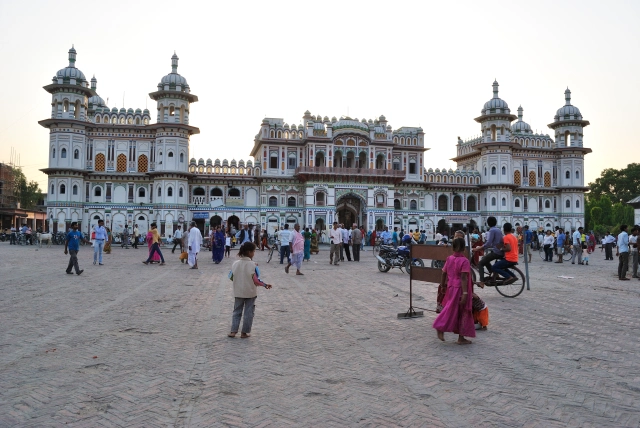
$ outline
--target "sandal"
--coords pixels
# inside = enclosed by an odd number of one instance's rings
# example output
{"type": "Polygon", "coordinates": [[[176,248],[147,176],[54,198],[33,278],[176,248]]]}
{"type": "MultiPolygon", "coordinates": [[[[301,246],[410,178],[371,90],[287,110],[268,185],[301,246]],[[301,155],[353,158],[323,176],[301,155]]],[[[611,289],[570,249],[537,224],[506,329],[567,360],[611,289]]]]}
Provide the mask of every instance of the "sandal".
{"type": "Polygon", "coordinates": [[[305,275],[303,273],[297,272],[296,275],[305,275]]]}
{"type": "Polygon", "coordinates": [[[233,338],[236,336],[237,332],[230,332],[228,335],[228,337],[233,338]]]}
{"type": "Polygon", "coordinates": [[[250,334],[246,333],[242,333],[241,336],[241,338],[249,338],[250,336],[250,334]]]}

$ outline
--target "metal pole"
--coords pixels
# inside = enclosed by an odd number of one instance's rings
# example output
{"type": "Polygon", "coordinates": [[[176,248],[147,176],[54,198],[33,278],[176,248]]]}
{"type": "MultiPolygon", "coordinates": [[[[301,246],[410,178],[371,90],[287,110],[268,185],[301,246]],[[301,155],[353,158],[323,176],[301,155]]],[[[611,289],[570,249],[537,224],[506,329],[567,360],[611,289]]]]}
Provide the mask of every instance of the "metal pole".
{"type": "Polygon", "coordinates": [[[527,245],[532,245],[530,244],[526,244],[526,236],[525,234],[524,241],[525,241],[524,246],[524,251],[525,271],[525,279],[527,290],[530,290],[529,276],[528,263],[528,250],[527,245]]]}

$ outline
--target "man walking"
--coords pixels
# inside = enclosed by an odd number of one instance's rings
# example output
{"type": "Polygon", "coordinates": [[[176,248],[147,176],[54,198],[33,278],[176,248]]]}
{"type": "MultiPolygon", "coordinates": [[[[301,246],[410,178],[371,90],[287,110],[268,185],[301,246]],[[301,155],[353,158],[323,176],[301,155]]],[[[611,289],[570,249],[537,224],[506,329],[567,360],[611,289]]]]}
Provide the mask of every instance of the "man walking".
{"type": "Polygon", "coordinates": [[[300,225],[296,223],[294,227],[294,231],[291,234],[291,248],[292,254],[291,259],[285,268],[287,275],[292,264],[296,266],[296,275],[303,275],[300,271],[304,254],[304,238],[300,231],[300,225]]]}
{"type": "Polygon", "coordinates": [[[573,253],[572,260],[572,264],[576,264],[575,263],[576,254],[578,257],[578,264],[583,264],[582,259],[582,234],[584,228],[580,227],[573,233],[572,238],[573,253]]]}
{"type": "Polygon", "coordinates": [[[336,266],[340,265],[338,263],[340,255],[340,249],[342,246],[342,235],[337,222],[333,222],[333,227],[330,231],[329,235],[330,239],[330,263],[336,266]]]}
{"type": "Polygon", "coordinates": [[[620,228],[621,232],[618,236],[617,244],[616,255],[619,259],[618,274],[619,280],[629,280],[626,275],[628,269],[629,255],[629,237],[627,231],[627,225],[621,225],[620,228]]]}
{"type": "Polygon", "coordinates": [[[363,239],[361,230],[356,227],[358,226],[354,223],[352,227],[351,236],[352,245],[353,251],[353,259],[356,263],[360,261],[360,252],[361,248],[362,240],[363,239]]]}
{"type": "Polygon", "coordinates": [[[65,241],[65,245],[64,254],[70,254],[70,258],[66,272],[68,274],[72,274],[72,269],[75,269],[76,275],[82,275],[83,270],[79,269],[77,254],[79,250],[80,241],[84,241],[86,243],[90,243],[90,241],[84,240],[82,233],[78,229],[78,222],[72,222],[71,224],[72,230],[68,233],[65,241]]]}
{"type": "Polygon", "coordinates": [[[612,251],[613,245],[615,242],[615,237],[608,232],[607,232],[605,237],[603,241],[605,246],[605,256],[606,256],[605,260],[613,260],[613,255],[612,251]]]}
{"type": "Polygon", "coordinates": [[[638,278],[637,272],[638,270],[638,262],[639,264],[638,255],[638,249],[637,245],[639,229],[637,225],[632,230],[632,236],[629,237],[630,256],[631,262],[632,278],[638,278]]]}
{"type": "Polygon", "coordinates": [[[151,261],[155,253],[158,253],[161,259],[160,267],[166,264],[164,260],[163,255],[159,247],[160,238],[159,234],[157,230],[157,225],[154,221],[153,223],[151,223],[152,243],[151,250],[149,253],[148,259],[142,263],[148,265],[151,261]]]}
{"type": "MultiPolygon", "coordinates": [[[[251,230],[249,229],[247,224],[243,225],[243,229],[239,231],[236,235],[239,245],[245,244],[243,243],[247,242],[252,242],[251,230]]],[[[289,227],[285,224],[285,228],[289,227]]]]}
{"type": "Polygon", "coordinates": [[[531,248],[533,240],[533,232],[529,230],[529,226],[525,224],[524,229],[524,243],[523,256],[526,257],[528,253],[528,259],[529,257],[528,263],[532,263],[532,248],[531,248]]]}
{"type": "Polygon", "coordinates": [[[172,249],[172,254],[174,253],[177,246],[179,245],[180,246],[180,250],[181,254],[183,252],[182,241],[182,227],[180,224],[174,233],[174,237],[173,239],[174,245],[172,249]]]}
{"type": "Polygon", "coordinates": [[[136,249],[138,248],[139,229],[137,224],[134,224],[133,234],[133,238],[132,247],[136,249]]]}
{"type": "Polygon", "coordinates": [[[288,223],[284,225],[284,229],[279,232],[278,236],[280,240],[281,247],[280,254],[280,264],[283,264],[284,257],[286,256],[289,265],[291,262],[290,253],[291,232],[289,229],[289,225],[288,223]]]}
{"type": "Polygon", "coordinates": [[[555,232],[558,234],[556,242],[558,259],[555,263],[563,263],[563,260],[564,248],[566,236],[563,231],[563,229],[559,229],[555,232]]]}
{"type": "Polygon", "coordinates": [[[98,220],[98,226],[94,227],[95,236],[94,243],[94,253],[93,264],[99,263],[99,265],[103,266],[102,260],[102,256],[105,242],[107,239],[107,232],[104,226],[104,220],[98,220]]]}
{"type": "Polygon", "coordinates": [[[17,232],[15,226],[12,226],[10,230],[11,230],[10,239],[10,245],[17,245],[17,232]]]}
{"type": "Polygon", "coordinates": [[[122,239],[121,248],[124,247],[129,248],[129,230],[126,224],[123,230],[122,239]]]}
{"type": "MultiPolygon", "coordinates": [[[[350,246],[350,231],[345,227],[341,229],[342,239],[344,252],[346,253],[347,260],[351,263],[350,246]]],[[[340,261],[344,261],[343,257],[340,261]]]]}
{"type": "Polygon", "coordinates": [[[197,260],[197,256],[201,248],[202,244],[202,236],[199,229],[196,226],[195,220],[190,223],[188,246],[188,263],[191,267],[191,269],[198,269],[197,260]]]}

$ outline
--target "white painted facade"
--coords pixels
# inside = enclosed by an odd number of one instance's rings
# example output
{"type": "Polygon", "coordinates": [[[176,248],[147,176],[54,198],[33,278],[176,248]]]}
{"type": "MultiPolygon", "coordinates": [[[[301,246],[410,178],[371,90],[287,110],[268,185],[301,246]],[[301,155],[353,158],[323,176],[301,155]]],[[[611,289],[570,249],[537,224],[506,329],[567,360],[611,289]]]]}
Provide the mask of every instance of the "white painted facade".
{"type": "Polygon", "coordinates": [[[49,167],[43,170],[49,177],[47,204],[51,230],[66,228],[70,221],[80,221],[83,232],[100,218],[116,233],[137,222],[143,230],[155,220],[166,237],[181,223],[195,218],[202,228],[218,223],[255,223],[271,231],[287,222],[324,228],[335,220],[366,225],[369,230],[384,225],[426,230],[430,236],[441,226],[457,227],[472,221],[481,226],[488,215],[495,215],[499,221],[548,229],[557,225],[572,229],[584,224],[584,155],[591,151],[583,146],[583,130],[589,123],[570,102],[570,91],[550,126],[556,136],[533,134],[529,125],[522,121],[522,108],[517,117],[511,114],[507,103],[498,97],[498,83],[494,81],[494,95],[475,120],[480,124],[481,137],[464,141],[458,139],[455,170],[425,168],[425,135],[421,127],[392,128],[384,116],[374,119],[322,117],[305,112],[299,125],[290,125],[277,118],[264,118],[259,127],[249,161],[189,159],[189,138],[200,131],[188,123],[191,105],[198,101],[184,77],[177,73],[178,56],[172,55],[172,72],[162,78],[150,96],[156,103],[156,122],[152,123],[149,109],[109,109],[98,94],[95,76],[89,83],[82,72],[75,67],[76,50],[69,50],[69,66],[59,71],[44,89],[52,94],[51,118],[38,122],[50,130],[49,167]]]}

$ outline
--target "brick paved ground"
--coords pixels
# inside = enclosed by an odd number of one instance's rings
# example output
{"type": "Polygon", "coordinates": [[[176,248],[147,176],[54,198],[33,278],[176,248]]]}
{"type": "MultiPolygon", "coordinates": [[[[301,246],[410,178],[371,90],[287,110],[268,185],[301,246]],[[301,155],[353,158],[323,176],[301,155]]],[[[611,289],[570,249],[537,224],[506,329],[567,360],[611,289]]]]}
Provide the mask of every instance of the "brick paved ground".
{"type": "MultiPolygon", "coordinates": [[[[273,291],[260,290],[252,338],[245,340],[227,338],[233,299],[228,275],[230,260],[215,266],[205,251],[200,271],[191,271],[169,254],[167,267],[141,265],[145,250],[119,249],[105,257],[106,266],[92,266],[90,248],[81,247],[82,276],[64,274],[67,259],[59,245],[51,248],[11,247],[6,242],[0,245],[0,426],[124,426],[128,427],[283,426],[640,426],[640,344],[638,340],[640,280],[621,282],[613,278],[614,265],[597,252],[589,266],[544,264],[536,257],[532,266],[532,290],[515,299],[504,299],[491,288],[480,292],[491,310],[490,330],[478,334],[472,346],[455,346],[453,334],[442,344],[431,327],[435,314],[427,311],[424,318],[397,321],[396,314],[407,309],[408,276],[399,272],[379,273],[370,252],[363,253],[363,262],[328,266],[326,250],[304,266],[305,276],[285,275],[280,265],[264,264],[266,252],[257,254],[264,278],[275,285],[273,291]],[[558,279],[562,273],[575,279],[558,279]]],[[[417,306],[435,308],[435,285],[417,286],[417,306]]]]}

